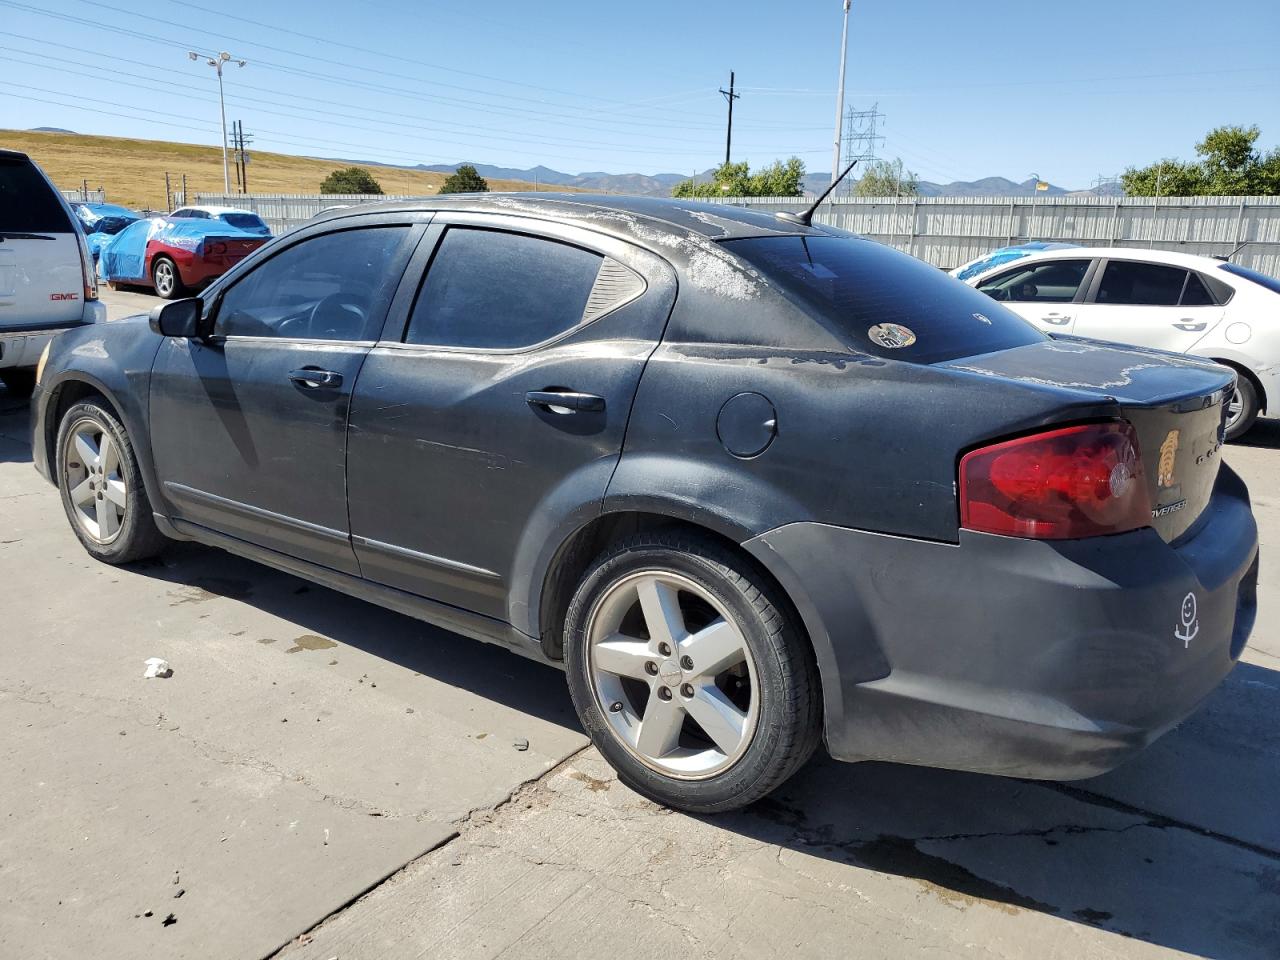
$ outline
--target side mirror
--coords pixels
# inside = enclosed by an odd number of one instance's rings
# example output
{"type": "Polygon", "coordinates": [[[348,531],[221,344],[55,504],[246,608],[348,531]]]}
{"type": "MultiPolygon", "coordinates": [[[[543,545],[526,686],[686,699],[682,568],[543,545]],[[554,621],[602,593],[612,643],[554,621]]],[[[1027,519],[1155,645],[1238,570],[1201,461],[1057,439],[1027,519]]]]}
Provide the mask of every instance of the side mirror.
{"type": "Polygon", "coordinates": [[[176,300],[158,305],[152,309],[149,319],[151,329],[162,336],[171,337],[196,338],[204,336],[205,332],[202,328],[203,300],[199,297],[176,300]]]}

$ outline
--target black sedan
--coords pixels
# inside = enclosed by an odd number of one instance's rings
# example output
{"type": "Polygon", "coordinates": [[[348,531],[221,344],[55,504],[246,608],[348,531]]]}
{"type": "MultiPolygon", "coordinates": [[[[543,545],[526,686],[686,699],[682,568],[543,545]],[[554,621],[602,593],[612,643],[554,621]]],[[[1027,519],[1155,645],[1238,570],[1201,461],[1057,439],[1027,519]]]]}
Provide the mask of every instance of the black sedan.
{"type": "Polygon", "coordinates": [[[661,802],[694,812],[732,809],[767,794],[801,766],[821,741],[840,760],[882,759],[1026,777],[1073,779],[1107,771],[1187,715],[1232,670],[1254,621],[1258,539],[1245,485],[1220,459],[1231,370],[1181,356],[1043,335],[995,302],[922,262],[864,238],[759,212],[651,199],[537,194],[456,198],[335,210],[264,246],[194,299],[169,303],[150,315],[64,333],[46,355],[32,408],[36,467],[59,486],[70,525],[91,555],[110,564],[142,559],[175,537],[208,543],[563,668],[583,725],[626,783],[661,802]]]}

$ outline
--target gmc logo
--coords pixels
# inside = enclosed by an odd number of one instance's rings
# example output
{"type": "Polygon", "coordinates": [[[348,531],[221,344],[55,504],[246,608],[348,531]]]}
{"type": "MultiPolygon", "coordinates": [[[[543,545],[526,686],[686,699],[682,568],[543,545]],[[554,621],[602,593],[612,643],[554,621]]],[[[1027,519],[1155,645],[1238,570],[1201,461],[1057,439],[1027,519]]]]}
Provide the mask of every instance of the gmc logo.
{"type": "Polygon", "coordinates": [[[50,301],[73,301],[78,299],[79,295],[73,292],[67,292],[65,293],[54,293],[50,294],[50,301]]]}

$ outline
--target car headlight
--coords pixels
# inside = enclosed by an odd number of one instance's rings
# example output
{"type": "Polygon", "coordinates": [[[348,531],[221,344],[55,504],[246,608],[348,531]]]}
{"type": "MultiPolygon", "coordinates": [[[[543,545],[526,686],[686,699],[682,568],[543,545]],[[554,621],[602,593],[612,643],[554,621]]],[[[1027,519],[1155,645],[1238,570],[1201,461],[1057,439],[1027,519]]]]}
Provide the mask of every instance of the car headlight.
{"type": "Polygon", "coordinates": [[[36,384],[39,385],[42,379],[46,364],[50,355],[52,344],[51,339],[44,348],[40,356],[36,369],[36,384]]]}

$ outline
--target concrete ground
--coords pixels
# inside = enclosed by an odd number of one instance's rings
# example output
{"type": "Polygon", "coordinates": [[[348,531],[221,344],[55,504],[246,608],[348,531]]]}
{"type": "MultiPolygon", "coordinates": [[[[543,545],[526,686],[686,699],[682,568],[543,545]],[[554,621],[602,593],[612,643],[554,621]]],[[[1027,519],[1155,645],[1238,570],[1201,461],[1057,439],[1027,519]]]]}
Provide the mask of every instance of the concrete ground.
{"type": "MultiPolygon", "coordinates": [[[[55,492],[30,467],[25,402],[0,394],[0,729],[0,957],[311,958],[669,956],[908,956],[1276,958],[1280,948],[1280,584],[1264,558],[1258,628],[1241,664],[1201,711],[1130,764],[1107,777],[1061,786],[881,764],[845,765],[818,758],[774,797],[741,814],[704,820],[661,810],[621,786],[582,737],[558,672],[211,549],[180,543],[157,561],[120,570],[89,561],[69,530],[55,492]],[[143,660],[156,655],[172,663],[173,677],[143,680],[143,660]]],[[[1251,484],[1266,555],[1280,546],[1280,426],[1265,425],[1225,455],[1251,484]]],[[[107,292],[112,313],[148,308],[153,298],[107,292]]]]}

